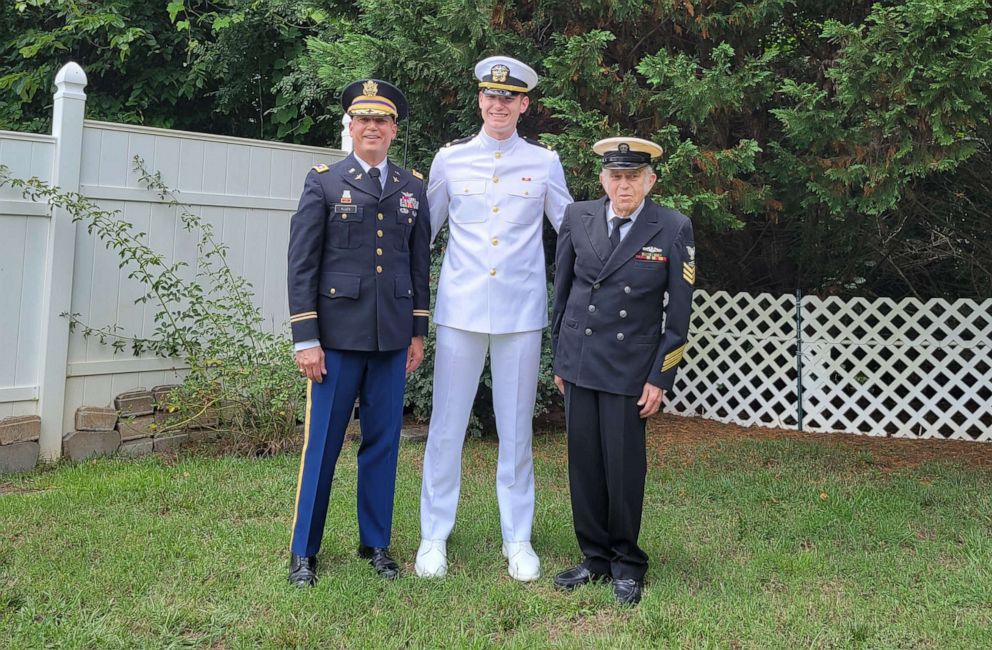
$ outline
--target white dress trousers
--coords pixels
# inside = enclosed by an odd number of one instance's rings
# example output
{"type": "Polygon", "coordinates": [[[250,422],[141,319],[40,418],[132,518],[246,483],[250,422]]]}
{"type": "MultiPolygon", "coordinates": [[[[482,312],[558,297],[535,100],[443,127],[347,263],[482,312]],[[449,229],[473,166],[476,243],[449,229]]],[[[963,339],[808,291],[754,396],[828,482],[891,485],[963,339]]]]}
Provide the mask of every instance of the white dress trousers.
{"type": "Polygon", "coordinates": [[[547,324],[547,286],[542,235],[545,214],[557,232],[571,198],[557,153],[514,134],[505,140],[495,140],[482,131],[477,136],[446,145],[434,158],[427,187],[434,238],[446,221],[449,226],[449,236],[438,285],[434,315],[437,330],[432,409],[425,459],[421,501],[421,533],[424,540],[446,540],[454,525],[460,487],[461,453],[469,417],[487,352],[491,358],[494,409],[499,439],[497,494],[504,542],[529,542],[534,509],[534,484],[531,448],[532,426],[541,348],[541,331],[547,324]]]}
{"type": "Polygon", "coordinates": [[[531,449],[533,416],[541,351],[542,330],[507,334],[476,333],[443,326],[437,326],[432,412],[424,461],[420,516],[422,539],[446,540],[453,529],[460,490],[461,456],[467,427],[487,352],[491,358],[493,401],[499,440],[496,486],[503,540],[507,542],[530,541],[534,508],[534,473],[531,449]]]}

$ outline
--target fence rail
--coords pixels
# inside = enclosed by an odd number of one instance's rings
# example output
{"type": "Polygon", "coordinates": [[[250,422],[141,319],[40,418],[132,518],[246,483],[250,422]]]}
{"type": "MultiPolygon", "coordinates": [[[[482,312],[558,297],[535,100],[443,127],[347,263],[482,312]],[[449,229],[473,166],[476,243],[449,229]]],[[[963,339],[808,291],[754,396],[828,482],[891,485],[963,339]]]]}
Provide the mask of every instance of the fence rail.
{"type": "Polygon", "coordinates": [[[992,441],[992,300],[841,299],[801,296],[698,291],[688,347],[669,411],[684,415],[699,415],[725,422],[816,431],[839,431],[877,436],[992,441]]]}

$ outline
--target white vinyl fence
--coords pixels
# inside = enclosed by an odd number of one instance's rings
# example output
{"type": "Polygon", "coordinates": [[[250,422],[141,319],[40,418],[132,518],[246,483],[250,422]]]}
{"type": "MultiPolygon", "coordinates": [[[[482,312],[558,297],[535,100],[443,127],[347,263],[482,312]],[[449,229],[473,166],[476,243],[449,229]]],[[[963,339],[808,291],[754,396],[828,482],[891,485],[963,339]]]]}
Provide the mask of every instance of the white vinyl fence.
{"type": "Polygon", "coordinates": [[[698,291],[696,295],[690,342],[668,411],[684,415],[698,415],[726,422],[822,432],[837,431],[894,437],[992,441],[992,300],[877,300],[801,297],[797,311],[797,296],[698,291]]]}
{"type": "MultiPolygon", "coordinates": [[[[79,65],[70,63],[58,73],[52,137],[0,131],[0,164],[7,165],[13,177],[28,178],[32,176],[95,200],[104,209],[116,210],[140,232],[147,232],[147,243],[171,261],[183,259],[191,263],[187,273],[195,274],[195,242],[179,223],[177,212],[140,184],[132,160],[140,155],[147,170],[161,172],[164,184],[179,191],[178,198],[209,223],[228,249],[228,260],[233,270],[245,276],[253,285],[269,327],[283,331],[288,317],[285,282],[289,219],[296,208],[307,170],[317,162],[332,163],[344,156],[343,151],[84,120],[86,77],[79,65]]],[[[18,414],[42,416],[41,457],[48,460],[60,456],[62,435],[72,429],[75,410],[80,405],[109,405],[115,395],[133,388],[176,382],[176,361],[114,354],[111,347],[69,332],[65,313],[77,313],[90,326],[118,324],[126,331],[145,336],[152,334],[155,305],[133,304],[143,287],[126,278],[130,268],[118,268],[118,258],[62,211],[24,201],[16,191],[0,188],[0,419],[18,414]]]]}
{"type": "MultiPolygon", "coordinates": [[[[743,424],[910,437],[992,441],[992,365],[989,342],[992,337],[992,301],[839,300],[804,297],[797,313],[797,297],[698,292],[684,370],[667,411],[743,424]]],[[[148,238],[147,243],[170,259],[195,262],[195,244],[179,225],[176,211],[140,185],[131,161],[137,156],[205,220],[229,248],[229,263],[255,285],[256,299],[273,330],[285,330],[287,317],[285,274],[288,227],[307,170],[316,162],[331,163],[345,156],[342,151],[84,120],[86,77],[79,65],[69,63],[57,74],[52,136],[0,132],[0,161],[16,177],[34,177],[96,200],[102,208],[117,210],[148,238]]],[[[64,313],[76,313],[91,326],[115,324],[143,336],[152,333],[154,306],[133,304],[142,291],[114,256],[62,211],[26,201],[9,188],[0,189],[0,418],[33,414],[41,417],[41,458],[59,458],[63,433],[71,431],[76,407],[109,405],[115,395],[134,388],[174,382],[181,370],[173,360],[115,355],[110,347],[70,332],[64,313]]]]}

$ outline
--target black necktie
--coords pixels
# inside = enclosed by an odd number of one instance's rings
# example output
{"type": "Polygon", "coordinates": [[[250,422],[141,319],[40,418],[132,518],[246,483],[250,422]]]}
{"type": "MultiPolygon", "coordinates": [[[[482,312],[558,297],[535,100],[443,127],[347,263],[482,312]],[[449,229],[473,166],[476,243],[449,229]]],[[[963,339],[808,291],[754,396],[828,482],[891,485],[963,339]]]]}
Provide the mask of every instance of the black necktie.
{"type": "Polygon", "coordinates": [[[378,167],[371,167],[368,172],[368,176],[372,179],[375,189],[375,195],[381,195],[382,190],[382,186],[379,180],[381,173],[378,167]]]}
{"type": "Polygon", "coordinates": [[[613,226],[613,228],[609,238],[611,243],[611,249],[615,249],[620,243],[620,227],[630,222],[630,218],[620,217],[615,217],[610,220],[610,222],[613,226]]]}

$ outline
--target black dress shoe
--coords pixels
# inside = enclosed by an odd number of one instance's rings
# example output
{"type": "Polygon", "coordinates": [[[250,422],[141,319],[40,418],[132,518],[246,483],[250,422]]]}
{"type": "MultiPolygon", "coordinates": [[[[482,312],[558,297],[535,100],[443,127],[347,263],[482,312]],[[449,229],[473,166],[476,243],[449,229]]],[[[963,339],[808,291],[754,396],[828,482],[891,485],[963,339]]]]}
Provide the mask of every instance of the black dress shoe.
{"type": "Polygon", "coordinates": [[[640,602],[642,593],[643,582],[635,579],[615,579],[613,582],[613,589],[617,602],[622,605],[635,605],[640,602]]]}
{"type": "Polygon", "coordinates": [[[359,546],[358,551],[358,556],[365,559],[368,559],[370,564],[374,567],[377,573],[384,578],[391,580],[396,579],[399,575],[399,566],[389,554],[388,547],[375,547],[359,546]]]}
{"type": "Polygon", "coordinates": [[[570,590],[590,582],[609,581],[611,577],[607,574],[601,574],[592,572],[581,563],[557,574],[553,580],[555,587],[559,589],[570,590]]]}
{"type": "Polygon", "coordinates": [[[291,553],[290,569],[288,579],[291,584],[300,587],[307,587],[314,586],[317,580],[316,570],[317,568],[317,560],[315,556],[302,556],[291,553]]]}

